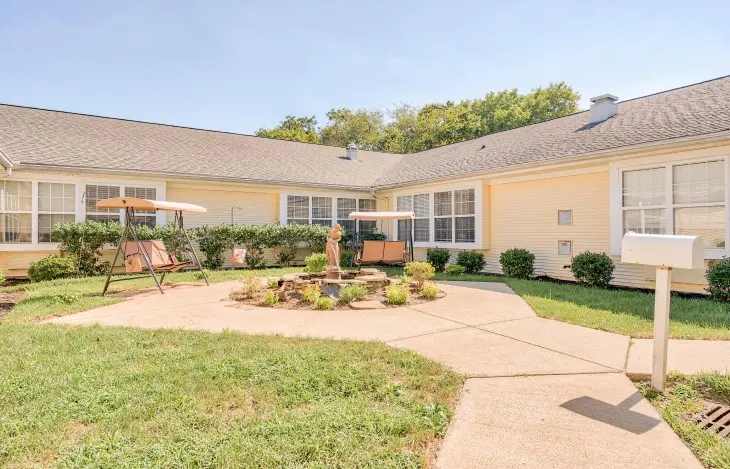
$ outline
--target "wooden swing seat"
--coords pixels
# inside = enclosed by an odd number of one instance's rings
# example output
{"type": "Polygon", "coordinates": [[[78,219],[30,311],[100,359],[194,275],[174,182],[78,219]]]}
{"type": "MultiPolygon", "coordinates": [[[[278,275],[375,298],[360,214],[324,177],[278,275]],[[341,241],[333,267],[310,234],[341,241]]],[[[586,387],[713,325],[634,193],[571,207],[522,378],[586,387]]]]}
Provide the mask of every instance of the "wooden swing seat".
{"type": "MultiPolygon", "coordinates": [[[[191,265],[190,261],[179,262],[173,254],[169,253],[161,240],[153,240],[149,241],[141,241],[142,247],[150,258],[151,264],[155,272],[176,272],[186,266],[191,265]]],[[[144,264],[140,258],[143,254],[138,250],[138,244],[134,241],[125,241],[121,243],[124,254],[124,259],[125,271],[128,273],[137,273],[142,272],[144,264]]]]}
{"type": "Polygon", "coordinates": [[[408,258],[405,241],[386,241],[364,240],[362,249],[358,253],[355,263],[358,265],[367,264],[389,264],[406,263],[408,258]]]}

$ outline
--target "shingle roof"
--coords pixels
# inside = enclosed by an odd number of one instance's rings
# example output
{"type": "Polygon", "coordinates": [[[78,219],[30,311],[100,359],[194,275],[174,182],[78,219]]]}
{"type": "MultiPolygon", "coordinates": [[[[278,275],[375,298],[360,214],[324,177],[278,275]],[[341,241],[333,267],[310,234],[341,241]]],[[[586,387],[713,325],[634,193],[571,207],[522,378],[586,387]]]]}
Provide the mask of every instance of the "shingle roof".
{"type": "Polygon", "coordinates": [[[590,127],[588,110],[541,123],[489,135],[479,138],[408,155],[375,182],[379,186],[396,185],[481,171],[497,170],[521,164],[550,162],[564,158],[600,151],[676,138],[716,133],[730,129],[730,76],[619,103],[617,115],[590,127]]]}
{"type": "Polygon", "coordinates": [[[588,125],[589,112],[585,111],[549,121],[408,155],[398,155],[359,150],[357,162],[345,159],[346,149],[322,145],[283,141],[244,135],[6,105],[0,105],[0,150],[14,162],[22,164],[132,171],[149,171],[157,173],[269,183],[282,183],[367,189],[495,170],[531,163],[547,163],[570,157],[601,151],[677,138],[705,135],[730,130],[730,76],[619,103],[617,115],[597,125],[588,125]]]}
{"type": "Polygon", "coordinates": [[[300,143],[229,133],[203,130],[7,105],[0,105],[0,148],[14,163],[82,168],[99,168],[112,170],[139,171],[213,178],[229,178],[234,180],[328,186],[365,189],[373,186],[375,179],[404,156],[359,150],[357,160],[347,160],[345,149],[324,145],[300,143]]]}

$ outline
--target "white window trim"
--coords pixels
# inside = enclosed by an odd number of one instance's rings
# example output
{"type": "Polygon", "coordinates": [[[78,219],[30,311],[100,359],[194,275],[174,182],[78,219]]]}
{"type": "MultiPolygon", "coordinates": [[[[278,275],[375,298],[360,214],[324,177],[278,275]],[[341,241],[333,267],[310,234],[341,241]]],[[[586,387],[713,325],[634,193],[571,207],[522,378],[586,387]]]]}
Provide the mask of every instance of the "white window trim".
{"type": "MultiPolygon", "coordinates": [[[[310,191],[298,191],[294,192],[280,192],[279,222],[281,226],[288,224],[287,203],[288,196],[304,196],[309,197],[309,209],[308,220],[310,225],[312,222],[312,206],[311,197],[324,197],[331,198],[331,203],[332,211],[330,221],[330,226],[334,225],[338,219],[338,207],[337,198],[356,199],[356,204],[355,211],[359,211],[359,199],[367,199],[376,200],[366,194],[356,194],[338,193],[310,191]]],[[[382,232],[380,229],[380,222],[377,223],[378,230],[382,232]]],[[[325,218],[318,218],[315,220],[325,220],[325,218]]],[[[359,220],[356,225],[359,230],[359,220]]]]}
{"type": "MultiPolygon", "coordinates": [[[[156,188],[157,200],[166,200],[166,182],[156,183],[144,181],[117,179],[111,179],[107,180],[58,175],[51,177],[45,177],[34,175],[25,176],[21,173],[15,173],[7,180],[24,181],[30,181],[32,185],[32,216],[31,220],[32,230],[32,243],[0,243],[0,252],[19,251],[58,251],[59,242],[38,242],[38,182],[75,184],[75,218],[77,222],[84,221],[86,217],[85,204],[80,201],[85,191],[86,184],[97,185],[119,186],[123,195],[125,186],[156,188]]],[[[157,213],[157,225],[163,227],[166,223],[166,211],[160,209],[157,213]]],[[[124,210],[120,208],[120,221],[124,224],[124,210]]]]}
{"type": "MultiPolygon", "coordinates": [[[[439,192],[460,190],[467,189],[473,189],[475,198],[475,240],[473,243],[439,242],[414,242],[414,247],[421,247],[426,248],[439,247],[461,249],[482,249],[482,216],[483,212],[482,207],[482,185],[480,180],[478,183],[432,186],[395,192],[393,195],[392,206],[395,212],[397,209],[397,197],[429,193],[430,200],[429,221],[430,239],[435,240],[435,218],[444,218],[435,216],[434,205],[435,200],[434,193],[439,192]]],[[[398,224],[396,219],[392,223],[393,239],[398,239],[398,224]]],[[[452,239],[455,239],[455,221],[452,224],[452,239]]],[[[452,214],[449,218],[454,218],[457,216],[452,214]]],[[[452,211],[453,209],[453,195],[452,197],[452,211]]]]}
{"type": "Polygon", "coordinates": [[[660,208],[667,210],[666,227],[668,233],[674,233],[674,217],[671,211],[675,208],[698,206],[725,205],[725,248],[707,248],[704,255],[705,259],[719,259],[730,254],[730,155],[724,154],[690,158],[680,155],[667,155],[655,156],[639,159],[630,162],[614,162],[609,164],[610,194],[609,206],[610,222],[610,254],[616,256],[620,256],[623,234],[622,178],[623,172],[627,170],[637,170],[655,168],[664,168],[669,177],[665,179],[665,194],[666,200],[670,200],[673,195],[672,167],[676,165],[698,163],[713,161],[723,161],[725,174],[725,203],[705,203],[677,204],[640,207],[645,209],[660,208]]]}

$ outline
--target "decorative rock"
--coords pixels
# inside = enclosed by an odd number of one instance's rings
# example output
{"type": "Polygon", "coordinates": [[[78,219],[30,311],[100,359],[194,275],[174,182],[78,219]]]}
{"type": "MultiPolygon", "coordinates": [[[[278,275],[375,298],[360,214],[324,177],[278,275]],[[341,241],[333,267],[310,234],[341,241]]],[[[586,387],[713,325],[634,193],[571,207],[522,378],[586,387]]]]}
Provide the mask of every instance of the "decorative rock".
{"type": "Polygon", "coordinates": [[[296,274],[285,274],[280,278],[285,282],[292,282],[299,279],[299,276],[296,274]]]}
{"type": "Polygon", "coordinates": [[[368,300],[364,301],[360,301],[352,302],[348,305],[353,309],[357,310],[380,309],[384,309],[386,306],[382,303],[378,301],[372,300],[368,300]]]}
{"type": "Polygon", "coordinates": [[[383,274],[385,273],[376,268],[361,268],[359,272],[359,274],[364,275],[374,275],[383,274]]]}
{"type": "Polygon", "coordinates": [[[331,298],[335,299],[339,299],[340,290],[340,286],[337,284],[323,284],[322,286],[322,290],[323,294],[331,298]]]}

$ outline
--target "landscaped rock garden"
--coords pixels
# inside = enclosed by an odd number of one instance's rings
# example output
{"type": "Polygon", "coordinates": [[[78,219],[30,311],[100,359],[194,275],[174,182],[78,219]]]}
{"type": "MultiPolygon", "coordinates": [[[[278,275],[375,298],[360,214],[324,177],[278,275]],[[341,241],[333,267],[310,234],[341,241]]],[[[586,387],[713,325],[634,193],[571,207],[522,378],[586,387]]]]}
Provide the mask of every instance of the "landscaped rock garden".
{"type": "Polygon", "coordinates": [[[230,293],[231,299],[244,304],[277,308],[310,310],[353,309],[363,310],[412,305],[436,300],[446,295],[434,283],[427,280],[434,276],[433,268],[426,262],[413,262],[406,265],[405,276],[397,278],[389,278],[386,273],[375,268],[340,271],[339,279],[326,278],[325,272],[306,272],[286,274],[281,277],[262,277],[254,275],[247,275],[241,278],[242,286],[230,293]]]}

